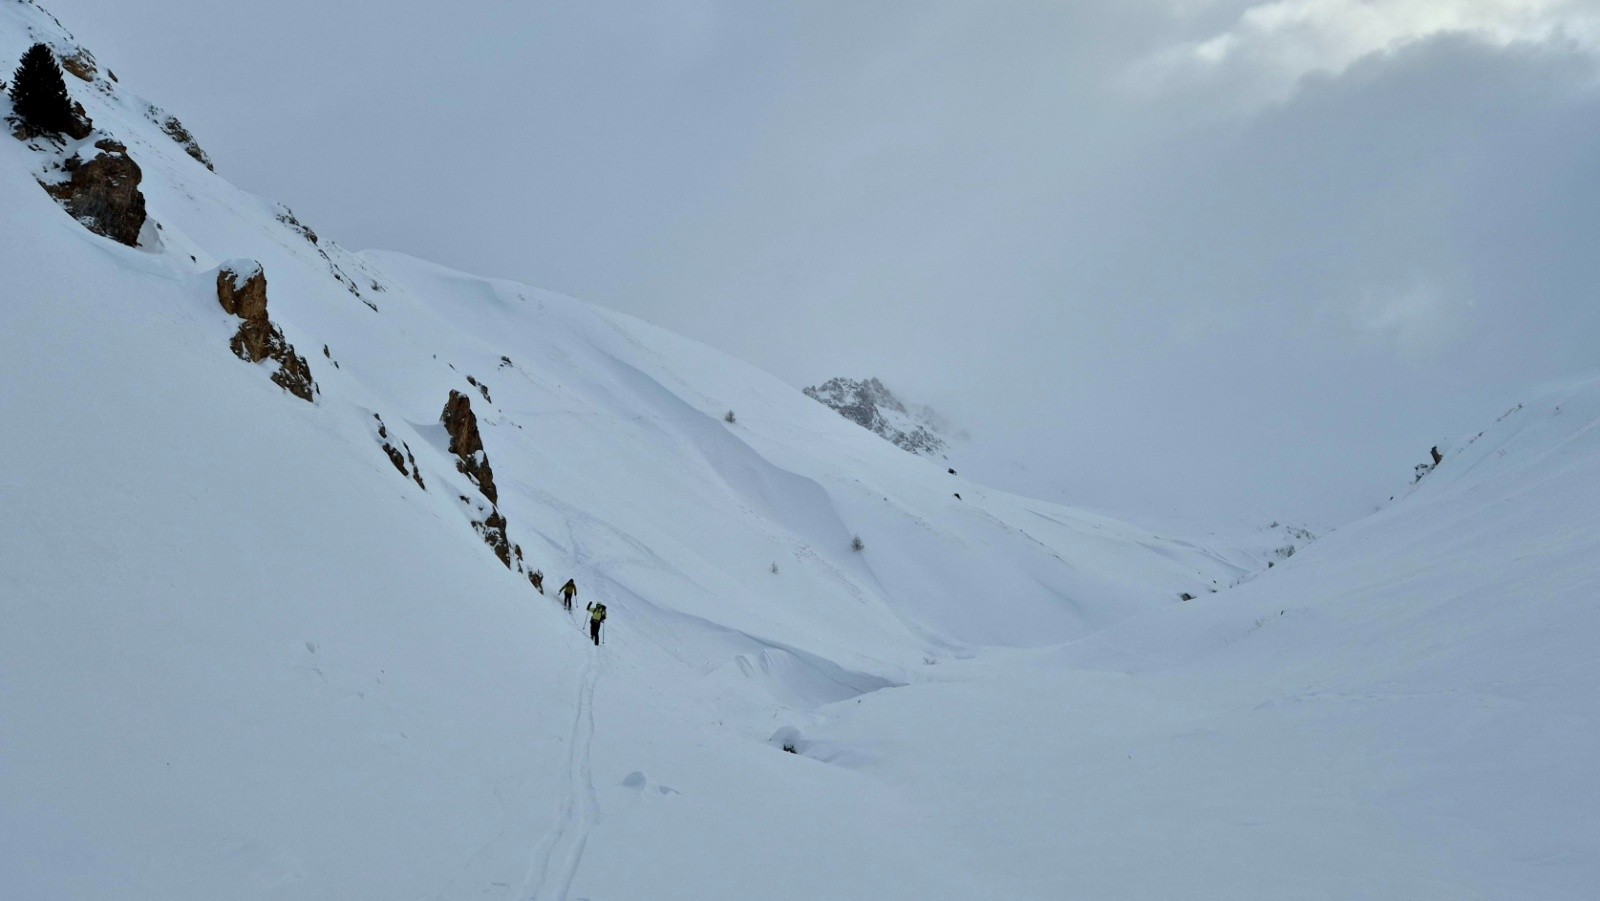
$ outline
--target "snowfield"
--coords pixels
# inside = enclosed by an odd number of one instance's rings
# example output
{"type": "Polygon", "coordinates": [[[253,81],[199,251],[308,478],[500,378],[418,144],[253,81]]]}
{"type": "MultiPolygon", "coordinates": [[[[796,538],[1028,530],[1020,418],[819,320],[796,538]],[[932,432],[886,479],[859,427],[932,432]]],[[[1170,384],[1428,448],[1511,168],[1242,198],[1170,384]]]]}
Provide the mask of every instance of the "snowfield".
{"type": "MultiPolygon", "coordinates": [[[[99,132],[68,147],[37,149],[0,135],[0,744],[0,896],[21,899],[1324,898],[1588,898],[1600,893],[1600,730],[1594,586],[1600,583],[1600,382],[1580,381],[1533,400],[1458,447],[1406,497],[1263,571],[1260,555],[985,488],[894,447],[777,380],[705,346],[577,300],[388,253],[347,251],[201,165],[102,67],[94,82],[67,77],[99,132]],[[150,223],[137,249],[89,233],[37,185],[50,160],[114,136],[142,168],[150,223]],[[271,318],[309,362],[321,395],[305,404],[228,350],[237,321],[217,305],[218,266],[253,259],[266,272],[271,318]],[[545,575],[545,597],[498,560],[471,525],[480,489],[457,469],[440,415],[451,389],[471,397],[511,538],[545,575]],[[582,607],[599,599],[611,611],[602,648],[588,644],[582,607]],[[378,424],[413,458],[421,483],[396,471],[378,424]],[[571,614],[554,597],[569,576],[580,588],[571,614]]],[[[0,3],[0,57],[15,59],[36,39],[70,54],[74,39],[32,1],[0,3]]]]}

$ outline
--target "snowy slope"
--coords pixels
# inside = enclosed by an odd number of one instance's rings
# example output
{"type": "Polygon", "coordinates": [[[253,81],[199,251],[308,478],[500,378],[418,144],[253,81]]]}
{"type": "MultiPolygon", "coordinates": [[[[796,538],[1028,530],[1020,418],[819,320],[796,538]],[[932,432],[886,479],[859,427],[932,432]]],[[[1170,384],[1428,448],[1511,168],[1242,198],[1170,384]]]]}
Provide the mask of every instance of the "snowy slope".
{"type": "Polygon", "coordinates": [[[977,853],[1001,871],[1023,875],[1025,897],[1402,898],[1588,898],[1600,882],[1600,669],[1594,650],[1600,627],[1593,596],[1600,573],[1600,380],[1565,386],[1518,408],[1453,453],[1409,495],[1372,517],[1327,536],[1255,581],[1200,602],[1133,619],[1056,650],[1011,653],[943,669],[948,681],[875,694],[815,732],[819,753],[849,758],[872,748],[861,770],[941,801],[940,816],[986,823],[977,853]],[[1004,742],[973,741],[972,735],[1004,731],[1004,742]]]}
{"type": "MultiPolygon", "coordinates": [[[[1575,383],[1526,404],[1463,443],[1401,500],[1259,572],[1261,556],[985,488],[898,449],[744,363],[629,318],[522,285],[477,278],[397,254],[347,252],[201,166],[103,66],[96,82],[67,82],[99,127],[139,161],[153,225],[138,250],[89,234],[34,183],[46,157],[3,135],[0,142],[0,818],[0,896],[38,899],[393,898],[1587,898],[1600,883],[1600,717],[1592,588],[1600,579],[1600,382],[1575,383]],[[503,566],[470,526],[473,483],[457,470],[438,416],[451,389],[472,397],[512,538],[553,589],[568,577],[612,609],[605,647],[589,647],[572,615],[503,566]],[[314,405],[291,397],[227,349],[236,321],[217,306],[216,266],[238,257],[262,262],[274,320],[309,361],[322,392],[314,405]],[[413,453],[425,487],[398,473],[380,446],[374,415],[413,453]]],[[[42,38],[71,53],[72,38],[33,3],[0,1],[0,57],[42,38]]]]}
{"type": "MultiPolygon", "coordinates": [[[[67,80],[99,131],[122,142],[140,166],[151,224],[139,249],[89,234],[34,183],[51,156],[0,136],[0,447],[7,465],[0,472],[0,884],[27,898],[900,897],[1007,895],[1006,884],[957,855],[923,861],[955,835],[901,787],[778,749],[774,733],[819,722],[818,708],[915,680],[940,661],[1079,637],[1243,573],[1207,551],[1114,520],[986,490],[893,448],[768,376],[700,345],[565,297],[457,273],[395,254],[349,252],[310,234],[282,207],[238,191],[175,143],[146,102],[108,80],[103,62],[94,82],[67,80]],[[438,414],[452,388],[473,398],[512,537],[555,586],[569,576],[612,609],[606,648],[589,648],[571,616],[502,566],[469,525],[476,486],[456,470],[438,414]],[[314,405],[292,398],[227,349],[236,322],[216,304],[216,267],[230,259],[259,260],[268,278],[271,318],[309,361],[322,392],[314,405]],[[425,487],[398,474],[382,450],[374,416],[414,453],[425,487]]],[[[0,3],[0,55],[15,58],[36,39],[72,54],[73,39],[32,2],[0,3]]]]}

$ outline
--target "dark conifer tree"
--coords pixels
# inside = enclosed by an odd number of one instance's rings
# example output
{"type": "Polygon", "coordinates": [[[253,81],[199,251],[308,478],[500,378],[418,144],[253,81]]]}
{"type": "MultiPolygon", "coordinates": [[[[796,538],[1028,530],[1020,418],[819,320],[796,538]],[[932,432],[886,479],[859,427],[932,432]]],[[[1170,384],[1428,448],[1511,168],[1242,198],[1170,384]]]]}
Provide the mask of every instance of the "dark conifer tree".
{"type": "Polygon", "coordinates": [[[78,124],[60,67],[49,47],[42,43],[36,43],[25,52],[14,74],[10,90],[16,115],[28,126],[40,132],[68,134],[78,130],[78,124]]]}

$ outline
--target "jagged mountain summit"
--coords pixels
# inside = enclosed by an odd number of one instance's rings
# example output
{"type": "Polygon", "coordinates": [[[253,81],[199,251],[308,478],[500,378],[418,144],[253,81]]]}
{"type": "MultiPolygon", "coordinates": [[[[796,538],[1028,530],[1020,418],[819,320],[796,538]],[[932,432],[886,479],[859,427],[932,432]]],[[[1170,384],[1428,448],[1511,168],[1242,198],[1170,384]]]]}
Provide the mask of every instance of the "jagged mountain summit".
{"type": "Polygon", "coordinates": [[[940,433],[945,429],[942,419],[929,408],[909,408],[875,377],[861,380],[838,377],[819,385],[803,389],[805,394],[833,409],[844,417],[909,452],[927,457],[943,457],[948,448],[948,441],[940,433]]]}

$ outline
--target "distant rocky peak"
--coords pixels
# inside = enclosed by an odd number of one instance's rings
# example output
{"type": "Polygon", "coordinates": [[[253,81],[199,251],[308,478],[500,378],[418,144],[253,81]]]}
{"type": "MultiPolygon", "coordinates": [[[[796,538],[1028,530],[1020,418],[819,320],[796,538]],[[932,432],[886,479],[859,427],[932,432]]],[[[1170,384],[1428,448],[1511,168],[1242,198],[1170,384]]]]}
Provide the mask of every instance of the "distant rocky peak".
{"type": "Polygon", "coordinates": [[[871,431],[907,451],[929,457],[941,457],[949,446],[939,433],[941,420],[928,408],[910,409],[875,377],[862,380],[834,378],[821,385],[803,389],[806,395],[828,406],[846,418],[871,431]]]}

